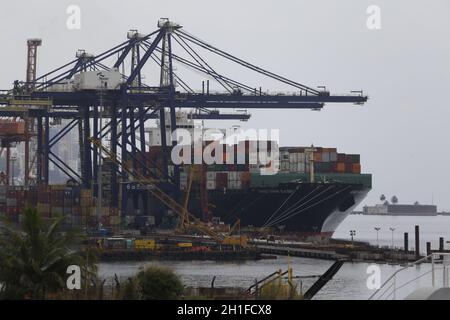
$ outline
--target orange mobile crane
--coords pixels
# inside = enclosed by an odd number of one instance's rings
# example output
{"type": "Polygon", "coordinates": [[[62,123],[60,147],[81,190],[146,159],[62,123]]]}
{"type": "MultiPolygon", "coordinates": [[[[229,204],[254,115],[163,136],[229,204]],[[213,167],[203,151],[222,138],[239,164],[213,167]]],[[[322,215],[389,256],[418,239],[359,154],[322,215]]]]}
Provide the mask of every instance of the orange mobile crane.
{"type": "Polygon", "coordinates": [[[246,236],[241,236],[235,237],[231,235],[231,233],[225,235],[218,233],[213,230],[206,224],[187,210],[187,205],[183,206],[181,205],[157,186],[154,179],[145,176],[138,171],[140,170],[132,170],[113,153],[107,148],[101,144],[99,139],[91,137],[89,141],[103,152],[109,159],[115,163],[138,183],[148,186],[146,189],[149,193],[158,199],[168,208],[177,214],[180,218],[185,228],[191,228],[209,237],[220,245],[230,245],[240,247],[246,247],[248,242],[246,236]]]}

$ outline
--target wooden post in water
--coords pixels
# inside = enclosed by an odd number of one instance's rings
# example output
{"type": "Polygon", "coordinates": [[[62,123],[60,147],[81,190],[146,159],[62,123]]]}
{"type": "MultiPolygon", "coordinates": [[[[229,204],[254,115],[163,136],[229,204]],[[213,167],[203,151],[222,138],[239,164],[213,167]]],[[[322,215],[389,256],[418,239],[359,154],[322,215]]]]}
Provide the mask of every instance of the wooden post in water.
{"type": "Polygon", "coordinates": [[[431,242],[427,242],[426,245],[426,254],[427,256],[431,254],[431,242]]]}
{"type": "MultiPolygon", "coordinates": [[[[439,251],[442,252],[444,251],[444,239],[445,238],[441,237],[439,239],[439,251]]],[[[444,256],[442,255],[440,255],[440,259],[443,260],[444,258],[444,256]]]]}
{"type": "Polygon", "coordinates": [[[419,230],[420,232],[418,224],[417,226],[416,224],[415,229],[415,254],[417,259],[420,255],[420,243],[419,232],[419,230]]]}
{"type": "Polygon", "coordinates": [[[404,249],[405,253],[408,253],[409,249],[409,243],[408,234],[406,231],[404,234],[404,249]]]}

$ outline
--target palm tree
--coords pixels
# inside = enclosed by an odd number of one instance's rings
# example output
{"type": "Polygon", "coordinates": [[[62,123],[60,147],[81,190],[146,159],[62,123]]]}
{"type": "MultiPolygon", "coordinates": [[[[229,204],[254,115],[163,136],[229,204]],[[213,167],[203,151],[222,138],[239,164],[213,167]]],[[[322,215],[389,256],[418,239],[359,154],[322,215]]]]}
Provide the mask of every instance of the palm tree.
{"type": "Polygon", "coordinates": [[[69,265],[78,265],[83,270],[82,274],[88,274],[95,271],[95,264],[88,265],[80,252],[76,250],[81,238],[76,232],[65,232],[61,231],[62,218],[58,218],[48,222],[42,220],[36,209],[27,208],[24,213],[24,220],[20,231],[5,223],[1,226],[0,237],[0,286],[0,297],[11,299],[45,299],[47,295],[57,293],[66,287],[66,280],[68,276],[66,272],[69,265]]]}
{"type": "Polygon", "coordinates": [[[398,203],[398,199],[397,196],[393,195],[395,196],[392,196],[391,201],[391,203],[395,204],[394,205],[398,203]]]}

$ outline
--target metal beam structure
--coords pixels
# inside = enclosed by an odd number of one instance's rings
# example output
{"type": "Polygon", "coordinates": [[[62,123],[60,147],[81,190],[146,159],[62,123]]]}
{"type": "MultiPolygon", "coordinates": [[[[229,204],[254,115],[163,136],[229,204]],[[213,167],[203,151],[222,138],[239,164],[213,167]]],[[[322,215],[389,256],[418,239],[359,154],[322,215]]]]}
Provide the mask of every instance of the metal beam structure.
{"type": "MultiPolygon", "coordinates": [[[[271,109],[278,116],[281,109],[305,109],[320,110],[328,103],[349,103],[359,105],[364,104],[368,99],[361,90],[344,95],[334,95],[327,91],[315,89],[256,66],[215,47],[186,32],[181,26],[166,19],[158,21],[158,29],[146,35],[141,35],[135,30],[128,32],[128,40],[97,55],[91,55],[82,50],[77,52],[76,59],[37,78],[29,78],[24,82],[16,81],[14,89],[0,92],[0,116],[30,118],[37,122],[37,184],[49,184],[49,163],[51,162],[65,174],[79,183],[85,188],[92,189],[98,181],[98,152],[89,142],[91,138],[102,139],[108,135],[111,153],[119,155],[122,163],[130,162],[133,170],[141,170],[144,175],[150,174],[149,160],[146,154],[145,122],[150,119],[160,119],[164,163],[163,170],[159,178],[164,188],[169,188],[175,199],[179,198],[180,176],[178,166],[174,167],[173,176],[168,173],[168,146],[175,145],[176,141],[166,141],[166,123],[172,132],[177,128],[176,109],[190,110],[190,119],[215,120],[248,120],[251,116],[246,112],[236,113],[221,113],[226,109],[271,109]],[[265,77],[291,88],[293,92],[281,92],[271,93],[258,85],[249,85],[218,72],[207,60],[205,54],[231,62],[238,68],[253,72],[259,77],[265,77]],[[69,132],[78,125],[79,132],[81,172],[71,168],[51,150],[69,132]],[[179,65],[193,71],[201,77],[201,90],[193,90],[194,85],[175,68],[179,65]],[[50,140],[50,122],[52,118],[69,120],[50,140]],[[151,85],[149,74],[155,76],[155,65],[158,72],[156,82],[151,85]],[[210,91],[210,79],[221,91],[210,91]],[[102,117],[106,124],[99,120],[99,106],[103,110],[102,117]],[[153,64],[153,72],[146,69],[153,64]],[[129,61],[130,69],[124,71],[129,61]],[[169,116],[166,122],[166,112],[169,116]]],[[[122,217],[127,214],[129,191],[126,185],[130,182],[127,172],[111,163],[111,206],[121,210],[122,217]]],[[[139,199],[133,197],[133,208],[137,208],[139,199]]]]}

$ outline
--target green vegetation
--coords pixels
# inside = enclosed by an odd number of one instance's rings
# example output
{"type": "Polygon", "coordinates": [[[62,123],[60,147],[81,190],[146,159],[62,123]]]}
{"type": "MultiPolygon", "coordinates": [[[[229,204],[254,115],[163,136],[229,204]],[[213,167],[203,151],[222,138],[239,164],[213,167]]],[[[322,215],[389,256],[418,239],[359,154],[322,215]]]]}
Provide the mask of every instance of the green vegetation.
{"type": "Polygon", "coordinates": [[[67,273],[67,266],[76,265],[80,266],[82,275],[95,275],[94,257],[85,255],[78,251],[81,238],[77,232],[69,232],[61,230],[62,218],[57,218],[45,222],[39,215],[36,209],[29,208],[24,211],[24,219],[20,229],[16,229],[5,221],[0,230],[0,299],[42,299],[53,298],[63,293],[66,287],[67,273]],[[86,260],[90,261],[89,265],[86,260]]]}
{"type": "Polygon", "coordinates": [[[156,266],[151,266],[139,272],[136,276],[129,278],[125,284],[120,290],[121,291],[120,298],[128,300],[172,300],[180,298],[184,291],[184,287],[178,276],[173,272],[171,270],[156,266]]]}

